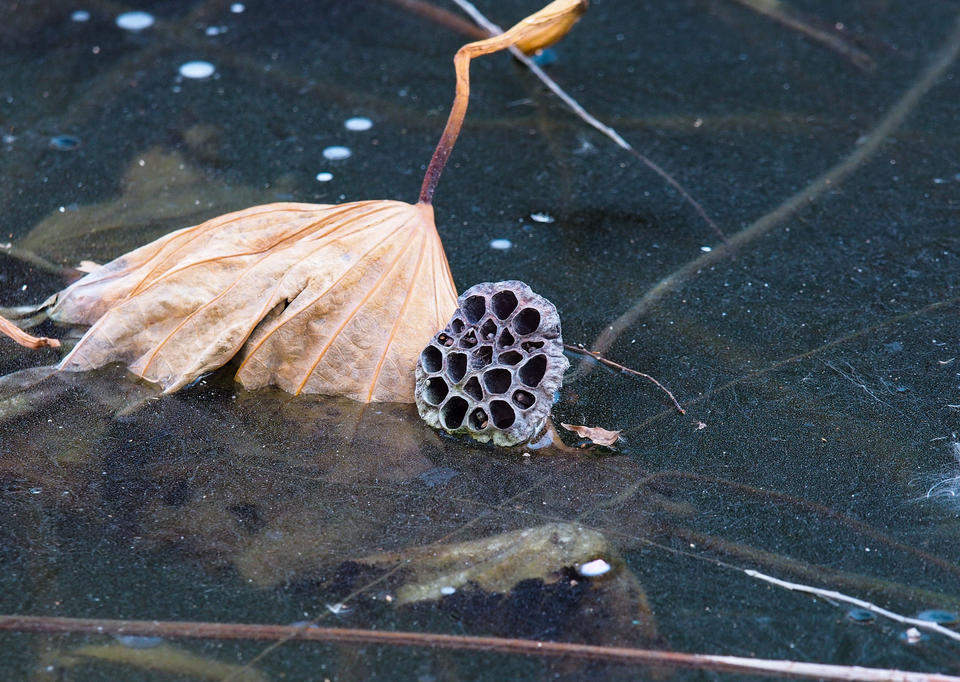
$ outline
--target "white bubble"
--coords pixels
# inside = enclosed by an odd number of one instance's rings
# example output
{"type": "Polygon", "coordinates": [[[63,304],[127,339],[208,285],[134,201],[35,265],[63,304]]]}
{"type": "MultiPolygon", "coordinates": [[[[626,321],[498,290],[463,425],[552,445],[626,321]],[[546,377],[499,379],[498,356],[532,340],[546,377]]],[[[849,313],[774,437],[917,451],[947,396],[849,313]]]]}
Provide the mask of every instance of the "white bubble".
{"type": "Polygon", "coordinates": [[[445,587],[441,587],[440,591],[442,595],[450,595],[454,594],[456,591],[455,587],[450,586],[443,586],[445,587]]]}
{"type": "Polygon", "coordinates": [[[155,20],[151,14],[141,11],[124,12],[116,17],[116,25],[122,29],[137,32],[150,27],[154,24],[155,20]]]}
{"type": "Polygon", "coordinates": [[[493,240],[489,243],[490,247],[496,250],[509,250],[512,246],[512,242],[507,239],[500,238],[493,240]]]}
{"type": "Polygon", "coordinates": [[[202,79],[210,77],[215,71],[214,65],[205,61],[192,61],[182,64],[179,68],[179,72],[183,77],[193,79],[202,79]]]}
{"type": "Polygon", "coordinates": [[[374,125],[370,119],[363,117],[353,117],[348,119],[344,122],[344,126],[349,130],[354,131],[365,131],[370,129],[374,125]]]}
{"type": "Polygon", "coordinates": [[[703,252],[707,253],[712,251],[712,248],[709,246],[701,246],[700,249],[703,252]]]}
{"type": "Polygon", "coordinates": [[[227,27],[223,26],[208,26],[205,30],[205,35],[210,36],[216,36],[224,33],[227,31],[227,27]]]}
{"type": "Polygon", "coordinates": [[[611,567],[609,563],[602,559],[597,559],[583,564],[577,568],[580,575],[587,577],[593,577],[602,575],[610,571],[611,567]]]}
{"type": "Polygon", "coordinates": [[[541,223],[552,223],[556,220],[548,214],[538,212],[530,215],[531,219],[536,222],[541,223]]]}
{"type": "Polygon", "coordinates": [[[235,14],[238,14],[244,12],[246,6],[242,3],[233,3],[230,7],[230,11],[235,14]]]}
{"type": "Polygon", "coordinates": [[[71,20],[75,22],[85,22],[89,21],[91,17],[90,12],[83,10],[77,10],[71,13],[71,20]]]}
{"type": "Polygon", "coordinates": [[[939,177],[933,179],[933,183],[936,184],[943,184],[947,182],[947,180],[943,178],[939,177]]]}
{"type": "Polygon", "coordinates": [[[344,146],[330,146],[323,149],[322,154],[327,160],[343,160],[349,158],[352,154],[351,150],[344,146]]]}
{"type": "Polygon", "coordinates": [[[328,172],[321,172],[316,175],[316,180],[320,182],[327,182],[331,181],[334,177],[332,173],[328,172]]]}

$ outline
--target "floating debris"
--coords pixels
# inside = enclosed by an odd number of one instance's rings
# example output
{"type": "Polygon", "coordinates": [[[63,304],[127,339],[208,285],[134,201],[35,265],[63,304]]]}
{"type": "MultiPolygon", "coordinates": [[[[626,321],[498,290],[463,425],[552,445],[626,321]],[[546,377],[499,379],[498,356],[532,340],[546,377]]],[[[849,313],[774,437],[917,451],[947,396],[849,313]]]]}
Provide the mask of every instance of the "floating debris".
{"type": "Polygon", "coordinates": [[[498,239],[494,239],[489,243],[490,247],[496,250],[507,250],[512,247],[512,243],[509,239],[499,238],[498,239]]]}
{"type": "Polygon", "coordinates": [[[233,3],[230,7],[230,11],[235,14],[243,13],[245,10],[245,5],[242,3],[233,3]]]}
{"type": "Polygon", "coordinates": [[[179,68],[180,75],[186,78],[195,79],[204,79],[213,75],[215,71],[215,66],[209,62],[197,60],[184,63],[179,68]]]}
{"type": "Polygon", "coordinates": [[[919,613],[916,617],[920,620],[928,621],[942,625],[952,625],[960,622],[960,614],[954,612],[942,610],[926,610],[919,613]]]}
{"type": "Polygon", "coordinates": [[[327,160],[343,160],[349,158],[352,154],[351,150],[344,146],[330,146],[323,149],[322,154],[327,160]]]}
{"type": "Polygon", "coordinates": [[[83,10],[77,10],[71,13],[71,19],[72,21],[80,23],[89,21],[91,17],[90,12],[83,10]]]}
{"type": "Polygon", "coordinates": [[[848,619],[860,624],[866,624],[874,621],[876,617],[874,613],[866,609],[860,608],[853,608],[848,610],[846,615],[848,619]]]}
{"type": "Polygon", "coordinates": [[[330,612],[336,615],[340,615],[348,613],[351,609],[343,603],[337,603],[335,604],[327,604],[326,607],[330,612]]]}
{"type": "Polygon", "coordinates": [[[152,26],[155,22],[153,15],[142,11],[133,11],[123,13],[117,16],[116,21],[116,25],[120,28],[128,31],[137,32],[144,30],[152,26]]]}
{"type": "Polygon", "coordinates": [[[353,117],[346,120],[344,123],[345,128],[351,131],[365,131],[371,129],[373,125],[372,121],[370,119],[363,117],[353,117]]]}
{"type": "Polygon", "coordinates": [[[208,26],[205,30],[205,35],[210,36],[216,36],[224,33],[227,31],[227,27],[223,26],[208,26]]]}
{"type": "Polygon", "coordinates": [[[72,151],[78,148],[81,143],[80,139],[69,135],[59,135],[51,138],[49,144],[50,148],[59,151],[72,151]]]}
{"type": "Polygon", "coordinates": [[[530,218],[534,221],[540,223],[551,223],[556,222],[554,218],[548,214],[540,212],[535,213],[531,213],[530,218]]]}
{"type": "Polygon", "coordinates": [[[333,173],[327,172],[321,172],[316,175],[316,180],[320,182],[327,182],[331,181],[334,177],[333,173]]]}
{"type": "Polygon", "coordinates": [[[578,573],[585,577],[595,577],[603,575],[607,573],[611,570],[611,565],[603,559],[597,559],[580,565],[577,569],[578,573]]]}
{"type": "Polygon", "coordinates": [[[936,184],[944,184],[948,181],[945,178],[937,177],[933,179],[933,183],[936,184]]]}

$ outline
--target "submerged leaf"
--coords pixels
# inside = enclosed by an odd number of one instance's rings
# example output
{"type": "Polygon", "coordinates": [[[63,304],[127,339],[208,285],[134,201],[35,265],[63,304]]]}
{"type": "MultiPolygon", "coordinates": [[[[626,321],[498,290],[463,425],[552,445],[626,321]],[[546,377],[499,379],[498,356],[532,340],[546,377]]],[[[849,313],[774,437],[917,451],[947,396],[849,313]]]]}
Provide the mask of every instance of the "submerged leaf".
{"type": "Polygon", "coordinates": [[[378,554],[362,558],[358,563],[381,567],[401,563],[413,578],[397,591],[398,603],[403,604],[441,598],[445,588],[460,588],[470,583],[488,592],[507,592],[524,580],[535,579],[550,582],[560,579],[564,568],[612,554],[606,538],[599,532],[574,523],[550,523],[545,525],[454,544],[437,544],[411,548],[398,552],[378,554]]]}
{"type": "Polygon", "coordinates": [[[50,315],[56,321],[93,325],[59,367],[66,371],[85,371],[113,362],[124,362],[132,372],[172,392],[238,356],[237,379],[250,389],[274,384],[289,392],[341,395],[361,401],[413,401],[414,368],[420,349],[456,308],[455,290],[429,205],[390,201],[366,201],[335,206],[289,203],[253,207],[169,234],[95,270],[60,293],[50,315]]]}

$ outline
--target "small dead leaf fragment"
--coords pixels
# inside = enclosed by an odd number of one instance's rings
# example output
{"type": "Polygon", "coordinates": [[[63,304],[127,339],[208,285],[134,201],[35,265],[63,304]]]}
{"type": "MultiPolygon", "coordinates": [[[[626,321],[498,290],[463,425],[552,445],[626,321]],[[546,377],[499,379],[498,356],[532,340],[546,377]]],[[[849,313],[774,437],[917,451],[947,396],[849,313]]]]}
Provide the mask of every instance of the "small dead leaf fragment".
{"type": "Polygon", "coordinates": [[[619,440],[620,436],[621,430],[612,431],[597,427],[592,427],[560,423],[563,427],[585,438],[589,439],[597,445],[611,446],[619,440]]]}
{"type": "Polygon", "coordinates": [[[100,265],[93,261],[89,260],[81,260],[76,269],[80,271],[88,274],[95,271],[101,267],[100,265]]]}

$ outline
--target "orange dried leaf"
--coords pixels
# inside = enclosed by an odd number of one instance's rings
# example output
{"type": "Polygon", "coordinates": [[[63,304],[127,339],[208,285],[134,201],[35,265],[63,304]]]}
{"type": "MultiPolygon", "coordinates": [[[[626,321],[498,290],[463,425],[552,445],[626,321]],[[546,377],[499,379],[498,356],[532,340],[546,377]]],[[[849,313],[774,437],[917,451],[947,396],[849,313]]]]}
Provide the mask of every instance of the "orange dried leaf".
{"type": "Polygon", "coordinates": [[[539,11],[523,20],[511,30],[520,30],[523,37],[515,42],[517,48],[529,55],[553,45],[565,36],[588,8],[588,0],[556,0],[539,11]]]}
{"type": "Polygon", "coordinates": [[[167,235],[97,269],[61,292],[50,314],[57,321],[93,325],[60,365],[63,371],[82,371],[121,361],[136,374],[172,392],[238,356],[237,379],[249,389],[275,384],[287,391],[341,395],[360,401],[413,401],[414,369],[419,351],[456,308],[455,290],[429,205],[389,201],[366,201],[333,206],[289,203],[260,206],[233,213],[167,235]]]}
{"type": "Polygon", "coordinates": [[[577,434],[582,437],[587,438],[598,445],[611,446],[619,440],[621,432],[620,430],[612,431],[597,427],[592,427],[560,423],[563,427],[577,434]]]}

